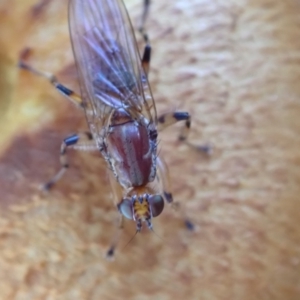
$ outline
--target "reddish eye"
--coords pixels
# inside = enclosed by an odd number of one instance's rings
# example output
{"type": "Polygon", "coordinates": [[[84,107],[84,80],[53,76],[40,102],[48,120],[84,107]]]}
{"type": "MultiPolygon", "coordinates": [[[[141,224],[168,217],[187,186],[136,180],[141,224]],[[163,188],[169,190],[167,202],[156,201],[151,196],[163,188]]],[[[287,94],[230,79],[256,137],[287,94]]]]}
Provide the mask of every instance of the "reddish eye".
{"type": "Polygon", "coordinates": [[[163,212],[164,205],[164,201],[161,195],[156,195],[149,197],[149,201],[148,199],[150,205],[152,216],[152,217],[156,217],[161,214],[162,210],[163,212]]]}
{"type": "Polygon", "coordinates": [[[131,200],[125,199],[118,205],[118,208],[121,214],[128,219],[133,219],[133,208],[131,200]]]}

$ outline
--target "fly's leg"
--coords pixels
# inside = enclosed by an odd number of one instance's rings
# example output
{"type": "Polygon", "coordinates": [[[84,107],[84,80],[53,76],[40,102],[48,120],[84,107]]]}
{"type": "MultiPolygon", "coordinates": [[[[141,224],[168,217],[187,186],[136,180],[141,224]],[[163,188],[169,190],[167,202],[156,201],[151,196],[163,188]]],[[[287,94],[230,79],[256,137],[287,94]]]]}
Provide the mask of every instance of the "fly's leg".
{"type": "Polygon", "coordinates": [[[50,190],[53,186],[64,174],[69,167],[69,165],[66,154],[67,154],[67,150],[68,148],[72,148],[78,150],[98,150],[97,146],[93,140],[91,133],[87,132],[79,134],[75,134],[65,139],[61,145],[60,152],[60,158],[61,168],[50,181],[47,182],[43,187],[44,190],[50,190]]]}
{"type": "Polygon", "coordinates": [[[150,0],[144,0],[143,3],[143,12],[141,18],[140,27],[139,25],[139,30],[143,37],[144,41],[146,45],[144,49],[144,52],[142,58],[142,65],[146,74],[147,78],[148,77],[149,69],[151,54],[151,47],[149,41],[148,35],[145,30],[145,23],[149,12],[150,4],[150,0]]]}
{"type": "Polygon", "coordinates": [[[41,71],[34,68],[27,64],[21,59],[18,64],[19,68],[26,70],[38,76],[40,76],[46,78],[61,94],[70,100],[73,104],[81,109],[85,107],[83,102],[80,96],[70,89],[65,86],[59,82],[53,74],[41,71]]]}
{"type": "Polygon", "coordinates": [[[106,259],[111,260],[114,258],[115,252],[116,249],[120,239],[122,233],[124,228],[123,223],[123,221],[124,219],[122,214],[119,214],[119,217],[117,231],[115,234],[108,251],[106,253],[106,259]]]}
{"type": "Polygon", "coordinates": [[[201,151],[207,154],[211,154],[212,148],[208,145],[204,145],[196,146],[192,144],[187,140],[191,125],[191,117],[189,113],[187,112],[173,112],[169,113],[166,113],[162,115],[158,118],[158,130],[159,132],[163,130],[169,126],[174,124],[180,121],[185,121],[185,125],[182,129],[178,139],[191,147],[201,151]]]}
{"type": "Polygon", "coordinates": [[[180,121],[185,121],[185,125],[182,130],[179,136],[179,140],[182,141],[186,141],[187,139],[191,124],[191,118],[189,113],[187,112],[169,112],[171,113],[166,113],[161,115],[158,119],[158,132],[162,131],[166,128],[180,121]]]}
{"type": "MultiPolygon", "coordinates": [[[[106,258],[111,261],[114,257],[115,253],[115,251],[119,243],[123,230],[123,223],[124,219],[123,215],[119,212],[117,230],[115,233],[110,246],[107,252],[106,253],[106,258]]],[[[113,172],[109,172],[109,176],[111,187],[112,188],[114,205],[117,207],[119,200],[122,199],[123,194],[120,186],[116,180],[115,179],[113,172]]]]}
{"type": "Polygon", "coordinates": [[[141,22],[139,28],[139,30],[143,37],[145,42],[148,43],[148,36],[145,30],[145,23],[149,12],[150,4],[150,0],[144,0],[143,3],[143,12],[141,18],[141,22]]]}
{"type": "Polygon", "coordinates": [[[192,231],[194,228],[194,224],[190,221],[186,215],[186,213],[183,208],[182,208],[178,202],[173,201],[173,197],[171,191],[171,183],[170,179],[169,172],[167,165],[160,157],[157,157],[157,162],[158,178],[161,182],[161,184],[163,188],[163,194],[165,199],[167,203],[171,204],[172,208],[180,212],[180,215],[183,216],[184,222],[187,229],[192,231]]]}
{"type": "Polygon", "coordinates": [[[145,30],[145,23],[149,12],[150,4],[150,0],[143,0],[143,12],[141,18],[141,22],[139,28],[139,30],[143,37],[144,41],[146,45],[144,49],[144,52],[142,58],[142,67],[143,67],[147,77],[148,77],[150,61],[151,57],[151,47],[149,41],[148,35],[145,30]]]}
{"type": "Polygon", "coordinates": [[[166,163],[158,156],[156,160],[159,178],[159,181],[161,181],[161,184],[163,188],[163,191],[164,197],[168,204],[169,203],[174,203],[173,201],[173,197],[171,191],[171,184],[168,167],[166,163]]]}
{"type": "Polygon", "coordinates": [[[148,77],[149,70],[150,66],[151,52],[151,46],[148,44],[147,44],[144,49],[144,52],[142,58],[142,66],[144,70],[147,77],[148,77]]]}

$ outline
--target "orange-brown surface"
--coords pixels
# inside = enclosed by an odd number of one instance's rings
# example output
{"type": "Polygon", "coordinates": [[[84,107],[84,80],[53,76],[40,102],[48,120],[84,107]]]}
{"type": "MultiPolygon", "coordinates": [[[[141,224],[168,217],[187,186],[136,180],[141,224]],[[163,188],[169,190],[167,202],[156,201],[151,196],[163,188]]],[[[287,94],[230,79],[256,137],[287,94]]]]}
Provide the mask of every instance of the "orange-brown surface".
{"type": "MultiPolygon", "coordinates": [[[[117,212],[112,203],[105,165],[98,154],[72,152],[70,156],[72,167],[50,194],[44,195],[37,189],[59,168],[58,155],[61,140],[67,135],[87,128],[84,116],[65,100],[44,80],[16,68],[18,54],[26,45],[35,49],[28,61],[36,67],[54,73],[71,87],[76,87],[71,50],[68,37],[66,1],[52,0],[6,1],[0,3],[0,126],[0,195],[1,207],[0,230],[0,299],[60,299],[170,299],[237,300],[300,299],[300,228],[299,224],[300,138],[300,3],[292,0],[261,0],[221,1],[201,0],[153,1],[148,26],[153,48],[150,82],[160,112],[176,108],[191,111],[193,118],[191,142],[198,144],[209,142],[216,148],[210,159],[175,141],[178,127],[170,128],[161,137],[160,148],[170,167],[174,196],[182,204],[196,225],[195,232],[188,232],[179,217],[167,207],[162,215],[154,221],[154,228],[161,239],[146,230],[141,233],[123,250],[126,243],[134,233],[134,225],[128,221],[114,262],[108,262],[103,257],[115,231],[117,212]]],[[[134,24],[138,24],[142,0],[127,0],[134,24]]]]}

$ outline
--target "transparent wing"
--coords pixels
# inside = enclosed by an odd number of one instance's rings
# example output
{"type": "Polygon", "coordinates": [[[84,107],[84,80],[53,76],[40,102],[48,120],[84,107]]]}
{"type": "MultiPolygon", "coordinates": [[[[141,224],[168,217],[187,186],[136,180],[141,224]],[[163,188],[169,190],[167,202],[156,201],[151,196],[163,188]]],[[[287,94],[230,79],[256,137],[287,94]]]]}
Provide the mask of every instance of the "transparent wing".
{"type": "Polygon", "coordinates": [[[156,121],[156,110],[147,79],[143,69],[141,66],[141,61],[133,31],[125,6],[121,0],[70,0],[69,7],[69,22],[71,39],[79,76],[82,96],[85,104],[92,110],[92,114],[86,113],[89,123],[95,122],[95,119],[103,123],[111,110],[118,108],[123,108],[129,111],[134,110],[143,113],[149,121],[156,121]]]}

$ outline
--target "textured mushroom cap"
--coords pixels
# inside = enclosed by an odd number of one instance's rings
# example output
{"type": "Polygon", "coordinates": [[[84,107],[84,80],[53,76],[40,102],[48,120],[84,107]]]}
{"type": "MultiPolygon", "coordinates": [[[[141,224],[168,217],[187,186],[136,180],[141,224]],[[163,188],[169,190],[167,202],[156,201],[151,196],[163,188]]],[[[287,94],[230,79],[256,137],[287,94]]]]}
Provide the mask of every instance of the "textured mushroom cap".
{"type": "MultiPolygon", "coordinates": [[[[1,216],[0,221],[0,299],[210,299],[300,299],[299,281],[300,263],[299,249],[300,231],[299,222],[300,102],[300,36],[299,3],[290,0],[222,1],[199,0],[153,1],[147,26],[153,49],[150,80],[159,113],[177,108],[192,113],[191,144],[213,143],[214,151],[210,158],[176,141],[179,125],[168,129],[159,137],[161,152],[169,166],[175,200],[181,203],[185,212],[195,224],[195,232],[188,232],[181,217],[166,206],[163,213],[154,220],[154,230],[162,239],[147,230],[138,235],[123,249],[136,230],[133,222],[127,221],[114,262],[108,262],[103,258],[116,231],[117,209],[113,204],[106,166],[99,154],[70,152],[69,160],[71,168],[50,193],[45,195],[37,189],[59,169],[59,149],[61,141],[69,134],[87,129],[84,115],[65,100],[43,79],[16,69],[18,53],[26,46],[34,49],[28,60],[34,67],[57,74],[59,79],[76,90],[76,79],[68,33],[66,1],[3,1],[0,5],[1,26],[0,33],[0,185],[1,216]]],[[[142,1],[127,0],[134,25],[138,24],[142,1]]]]}

